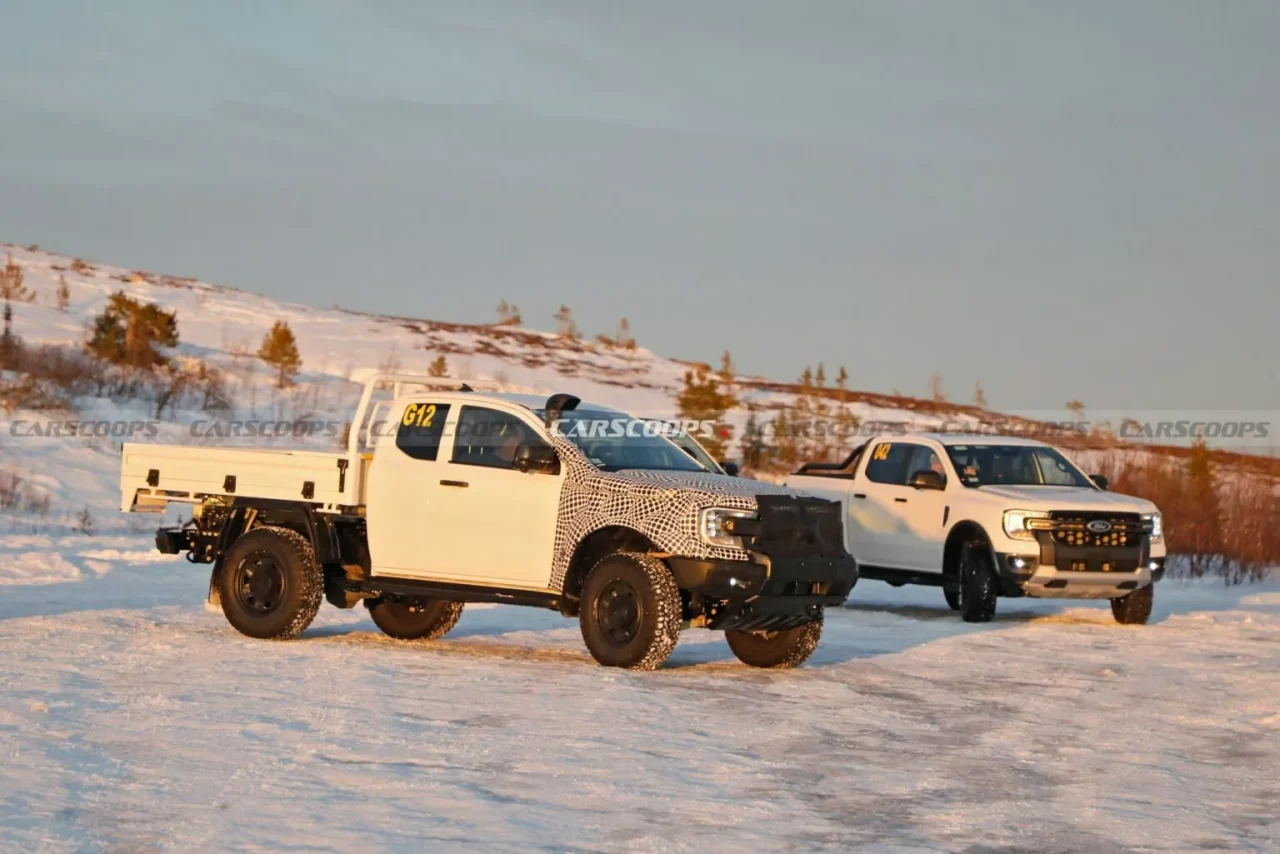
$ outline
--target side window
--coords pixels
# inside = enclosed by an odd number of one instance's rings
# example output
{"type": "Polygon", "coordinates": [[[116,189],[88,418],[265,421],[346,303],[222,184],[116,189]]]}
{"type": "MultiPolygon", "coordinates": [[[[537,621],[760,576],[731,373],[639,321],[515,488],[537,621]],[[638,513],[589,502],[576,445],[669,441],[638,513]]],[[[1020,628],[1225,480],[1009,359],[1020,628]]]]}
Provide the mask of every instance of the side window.
{"type": "Polygon", "coordinates": [[[504,468],[512,468],[516,451],[521,444],[546,444],[535,430],[516,416],[496,410],[471,406],[463,406],[458,420],[451,462],[459,464],[504,468]]]}
{"type": "Polygon", "coordinates": [[[396,446],[407,455],[417,460],[436,461],[441,439],[450,408],[449,404],[419,403],[411,403],[404,409],[396,435],[396,446]]]}
{"type": "Polygon", "coordinates": [[[1075,475],[1061,464],[1053,455],[1048,453],[1036,452],[1035,457],[1041,473],[1041,483],[1049,485],[1074,486],[1078,485],[1075,475]]]}
{"type": "Polygon", "coordinates": [[[904,485],[907,481],[906,465],[918,446],[904,443],[878,443],[871,451],[871,456],[866,468],[866,478],[874,483],[904,485]]]}
{"type": "Polygon", "coordinates": [[[946,478],[945,469],[938,455],[931,449],[925,446],[915,446],[915,452],[908,465],[906,483],[910,483],[912,478],[917,472],[926,471],[932,471],[946,478]]]}

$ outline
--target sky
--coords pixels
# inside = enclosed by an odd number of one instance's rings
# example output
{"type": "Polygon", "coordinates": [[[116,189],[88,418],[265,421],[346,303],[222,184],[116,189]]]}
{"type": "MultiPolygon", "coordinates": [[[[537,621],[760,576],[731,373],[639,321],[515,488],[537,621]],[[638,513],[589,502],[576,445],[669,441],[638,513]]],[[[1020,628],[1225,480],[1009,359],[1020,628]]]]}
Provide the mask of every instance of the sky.
{"type": "Polygon", "coordinates": [[[611,333],[624,315],[640,343],[667,356],[715,362],[727,348],[741,371],[792,380],[808,365],[847,366],[852,388],[926,395],[934,372],[951,398],[967,402],[980,381],[992,407],[1011,412],[1062,406],[1069,399],[1097,408],[1280,409],[1280,5],[1269,2],[756,2],[752,0],[508,2],[160,2],[5,2],[0,57],[0,240],[234,286],[300,302],[461,322],[490,322],[500,298],[519,305],[527,326],[550,329],[558,306],[569,305],[585,333],[611,333]]]}

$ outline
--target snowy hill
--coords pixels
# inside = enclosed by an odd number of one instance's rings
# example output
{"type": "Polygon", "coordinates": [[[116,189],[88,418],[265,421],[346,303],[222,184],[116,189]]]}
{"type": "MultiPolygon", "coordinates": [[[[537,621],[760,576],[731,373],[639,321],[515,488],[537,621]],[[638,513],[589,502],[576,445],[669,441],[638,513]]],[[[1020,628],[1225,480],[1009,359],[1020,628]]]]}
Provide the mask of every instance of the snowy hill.
{"type": "MultiPolygon", "coordinates": [[[[21,269],[33,302],[14,304],[14,331],[29,346],[45,344],[78,347],[110,295],[118,291],[176,313],[180,342],[172,355],[179,364],[199,363],[221,372],[228,409],[216,411],[218,419],[340,420],[348,417],[358,396],[360,379],[380,368],[424,373],[437,357],[445,357],[451,378],[500,380],[518,390],[550,394],[562,391],[648,417],[674,417],[676,396],[691,363],[658,355],[642,347],[629,348],[510,326],[458,324],[288,303],[214,284],[78,260],[29,247],[0,245],[21,269]],[[277,319],[289,323],[304,364],[293,388],[276,390],[268,367],[254,356],[264,334],[277,319]],[[64,311],[58,307],[57,291],[65,283],[68,299],[64,311]]],[[[9,429],[0,432],[5,467],[49,494],[53,514],[80,511],[85,504],[101,524],[114,525],[116,464],[120,437],[88,437],[79,441],[31,435],[30,421],[46,417],[18,408],[6,413],[9,429]]],[[[724,419],[740,438],[750,409],[766,412],[792,402],[795,392],[763,378],[743,376],[734,387],[741,404],[724,419]]],[[[850,401],[848,411],[863,422],[896,421],[927,430],[964,409],[926,411],[876,401],[850,401]]],[[[72,415],[90,421],[155,419],[153,400],[117,401],[93,397],[75,400],[72,415]]],[[[191,425],[210,419],[206,400],[184,399],[164,414],[150,441],[193,442],[191,425]]],[[[214,444],[236,444],[234,436],[199,437],[214,444]]],[[[306,441],[337,444],[332,430],[306,441]]],[[[295,443],[298,438],[286,435],[280,442],[295,443]]]]}

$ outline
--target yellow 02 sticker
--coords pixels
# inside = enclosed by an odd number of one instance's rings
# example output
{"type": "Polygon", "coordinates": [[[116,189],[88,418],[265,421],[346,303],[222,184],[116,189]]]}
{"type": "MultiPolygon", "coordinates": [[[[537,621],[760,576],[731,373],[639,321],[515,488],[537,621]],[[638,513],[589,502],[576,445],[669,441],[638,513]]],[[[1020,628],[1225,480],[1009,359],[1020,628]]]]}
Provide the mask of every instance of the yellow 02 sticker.
{"type": "Polygon", "coordinates": [[[887,443],[884,443],[877,445],[872,458],[877,461],[882,461],[887,459],[891,449],[891,445],[887,443]]]}

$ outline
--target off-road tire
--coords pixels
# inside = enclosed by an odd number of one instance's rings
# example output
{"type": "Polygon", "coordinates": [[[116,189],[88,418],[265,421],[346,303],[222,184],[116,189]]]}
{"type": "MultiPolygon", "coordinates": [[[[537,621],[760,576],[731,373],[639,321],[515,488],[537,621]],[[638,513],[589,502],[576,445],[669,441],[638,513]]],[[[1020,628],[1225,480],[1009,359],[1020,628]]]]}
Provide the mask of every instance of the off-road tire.
{"type": "Polygon", "coordinates": [[[579,617],[583,639],[592,657],[601,665],[636,670],[654,670],[666,660],[676,646],[682,623],[682,600],[672,573],[664,561],[647,553],[617,552],[600,559],[588,573],[583,589],[579,617]]]}
{"type": "Polygon", "coordinates": [[[944,579],[943,586],[943,593],[945,601],[951,610],[960,612],[962,605],[961,601],[962,597],[959,578],[953,579],[944,579]]]}
{"type": "Polygon", "coordinates": [[[439,599],[407,599],[395,597],[381,598],[364,599],[373,621],[384,634],[396,639],[410,641],[430,641],[440,639],[455,626],[462,615],[464,603],[439,599]]]}
{"type": "Polygon", "coordinates": [[[727,642],[736,657],[745,664],[755,667],[783,669],[796,667],[804,663],[812,654],[819,644],[823,626],[823,618],[821,610],[815,620],[795,628],[769,632],[756,632],[729,630],[725,632],[727,642]]]}
{"type": "Polygon", "coordinates": [[[1154,598],[1154,582],[1121,597],[1110,599],[1113,616],[1118,623],[1128,625],[1144,625],[1148,623],[1152,610],[1154,598]]]}
{"type": "Polygon", "coordinates": [[[990,554],[985,544],[977,540],[970,540],[962,546],[960,558],[959,608],[963,621],[973,623],[989,623],[995,615],[999,588],[991,563],[990,554]]]}
{"type": "Polygon", "coordinates": [[[228,622],[242,634],[259,639],[286,639],[295,637],[305,630],[315,618],[323,598],[323,571],[316,561],[311,543],[299,533],[286,528],[263,526],[245,533],[235,541],[222,558],[218,582],[219,603],[228,622]]]}

